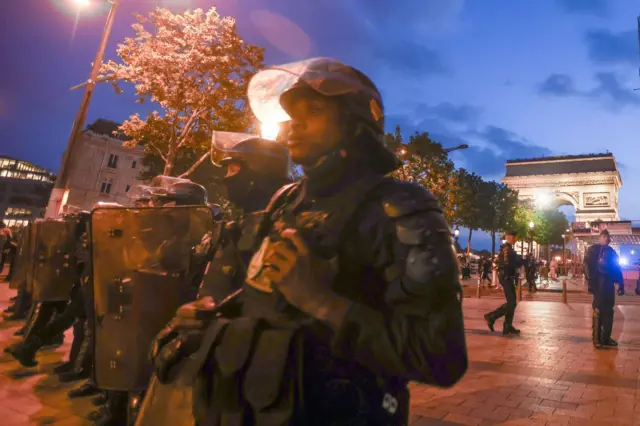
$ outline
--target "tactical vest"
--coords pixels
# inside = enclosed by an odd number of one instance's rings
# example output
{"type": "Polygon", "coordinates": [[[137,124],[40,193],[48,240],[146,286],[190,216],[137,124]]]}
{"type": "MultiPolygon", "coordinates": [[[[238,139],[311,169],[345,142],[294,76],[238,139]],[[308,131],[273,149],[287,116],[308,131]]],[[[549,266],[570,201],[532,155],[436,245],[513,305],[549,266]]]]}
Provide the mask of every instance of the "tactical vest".
{"type": "MultiPolygon", "coordinates": [[[[207,358],[194,390],[194,408],[198,424],[238,426],[303,425],[404,425],[405,419],[391,421],[391,414],[384,409],[384,401],[390,406],[398,401],[386,401],[385,385],[372,373],[357,365],[333,359],[328,348],[331,333],[328,328],[290,306],[275,292],[270,293],[245,285],[242,297],[242,316],[234,319],[221,318],[209,327],[197,358],[206,354],[207,358]],[[325,400],[333,397],[334,416],[327,416],[326,410],[320,409],[316,396],[320,387],[325,400]],[[349,369],[333,368],[341,364],[349,364],[349,369]]],[[[293,184],[281,190],[267,208],[262,226],[254,236],[244,234],[239,245],[260,245],[265,237],[275,238],[271,226],[277,221],[283,221],[300,232],[315,253],[329,258],[335,255],[354,214],[376,188],[389,181],[381,177],[361,180],[335,196],[314,200],[305,199],[304,184],[293,184]]]]}

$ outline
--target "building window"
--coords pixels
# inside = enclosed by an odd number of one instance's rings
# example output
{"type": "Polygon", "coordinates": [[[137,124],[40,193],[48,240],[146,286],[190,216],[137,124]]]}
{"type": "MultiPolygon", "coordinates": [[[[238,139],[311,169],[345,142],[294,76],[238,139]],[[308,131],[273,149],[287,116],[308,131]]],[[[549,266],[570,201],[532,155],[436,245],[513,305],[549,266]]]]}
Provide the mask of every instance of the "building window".
{"type": "Polygon", "coordinates": [[[125,188],[125,192],[126,192],[128,193],[131,187],[132,186],[127,184],[125,188]]]}
{"type": "Polygon", "coordinates": [[[135,159],[134,161],[133,159],[131,168],[134,169],[135,169],[137,165],[137,161],[135,159]]]}
{"type": "Polygon", "coordinates": [[[109,160],[107,166],[110,168],[117,168],[118,155],[110,154],[109,160]]]}
{"type": "Polygon", "coordinates": [[[105,179],[102,183],[100,189],[100,193],[106,194],[110,194],[111,188],[113,183],[113,179],[105,179]]]}

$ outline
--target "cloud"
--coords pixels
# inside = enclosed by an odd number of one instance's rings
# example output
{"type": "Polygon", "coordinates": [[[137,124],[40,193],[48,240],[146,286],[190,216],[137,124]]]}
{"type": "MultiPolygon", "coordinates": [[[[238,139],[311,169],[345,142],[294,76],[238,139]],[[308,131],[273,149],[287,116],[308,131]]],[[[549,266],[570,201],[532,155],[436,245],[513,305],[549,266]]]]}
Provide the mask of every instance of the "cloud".
{"type": "Polygon", "coordinates": [[[573,79],[567,75],[563,74],[552,74],[540,85],[539,92],[546,95],[567,96],[576,95],[578,92],[575,86],[573,79]]]}
{"type": "Polygon", "coordinates": [[[384,0],[325,0],[314,3],[314,7],[293,7],[282,2],[265,2],[260,10],[250,12],[251,32],[257,33],[274,48],[267,49],[267,62],[279,63],[302,59],[312,56],[328,56],[335,57],[359,68],[375,80],[386,77],[385,71],[390,71],[396,76],[403,75],[413,80],[426,76],[443,75],[452,72],[430,36],[438,34],[436,22],[447,22],[446,26],[452,26],[464,4],[464,0],[409,0],[399,7],[384,0]],[[332,22],[329,28],[327,22],[332,22]]]}
{"type": "Polygon", "coordinates": [[[594,15],[599,16],[606,16],[609,11],[609,4],[611,0],[556,0],[556,3],[561,10],[567,13],[572,14],[594,15]]]}
{"type": "Polygon", "coordinates": [[[593,88],[586,90],[581,90],[577,88],[575,82],[570,76],[563,74],[552,74],[543,82],[538,86],[538,93],[542,95],[548,95],[560,97],[582,97],[598,102],[603,106],[612,110],[619,110],[626,107],[636,107],[640,106],[640,94],[634,91],[621,80],[616,73],[609,72],[599,72],[594,75],[594,79],[596,84],[593,88]]]}
{"type": "Polygon", "coordinates": [[[589,58],[592,62],[600,64],[628,64],[636,66],[638,61],[637,31],[631,31],[614,32],[604,29],[594,29],[586,32],[585,37],[585,41],[589,58]]]}
{"type": "Polygon", "coordinates": [[[388,116],[386,121],[390,124],[386,131],[393,131],[396,125],[400,125],[405,138],[416,132],[427,132],[433,140],[446,147],[454,147],[463,144],[469,145],[468,149],[454,152],[450,155],[458,164],[486,178],[497,178],[504,175],[505,169],[505,161],[511,159],[540,157],[554,154],[547,148],[536,145],[522,136],[501,127],[491,125],[477,128],[472,123],[481,116],[481,110],[473,105],[461,104],[442,103],[434,105],[419,105],[411,114],[388,116]],[[454,129],[450,126],[461,123],[468,124],[467,129],[462,131],[454,129]],[[425,114],[432,118],[424,118],[425,114]]]}
{"type": "Polygon", "coordinates": [[[435,117],[447,121],[459,123],[469,123],[475,121],[480,115],[482,111],[480,108],[467,104],[454,105],[454,104],[447,102],[443,102],[436,105],[419,105],[416,110],[416,114],[435,117]]]}

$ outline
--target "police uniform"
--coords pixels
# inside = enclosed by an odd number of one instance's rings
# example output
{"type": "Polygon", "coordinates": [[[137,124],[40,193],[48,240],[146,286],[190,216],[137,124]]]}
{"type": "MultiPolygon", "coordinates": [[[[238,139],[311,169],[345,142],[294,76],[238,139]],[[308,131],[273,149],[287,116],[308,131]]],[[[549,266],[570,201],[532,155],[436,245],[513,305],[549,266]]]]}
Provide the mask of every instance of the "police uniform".
{"type": "Polygon", "coordinates": [[[506,243],[501,247],[497,260],[499,282],[502,286],[506,300],[506,302],[497,309],[485,315],[489,328],[493,331],[493,326],[496,320],[504,316],[503,334],[519,334],[519,331],[513,327],[513,321],[517,303],[516,294],[516,286],[517,270],[525,263],[521,256],[517,254],[510,243],[506,243]]]}
{"type": "Polygon", "coordinates": [[[624,281],[623,276],[618,260],[618,256],[614,249],[607,245],[596,244],[589,248],[587,254],[587,264],[585,269],[588,275],[588,281],[590,289],[594,296],[593,305],[592,337],[594,346],[597,348],[604,346],[611,347],[617,347],[617,342],[611,338],[613,323],[615,299],[615,284],[617,283],[623,286],[624,281]]]}

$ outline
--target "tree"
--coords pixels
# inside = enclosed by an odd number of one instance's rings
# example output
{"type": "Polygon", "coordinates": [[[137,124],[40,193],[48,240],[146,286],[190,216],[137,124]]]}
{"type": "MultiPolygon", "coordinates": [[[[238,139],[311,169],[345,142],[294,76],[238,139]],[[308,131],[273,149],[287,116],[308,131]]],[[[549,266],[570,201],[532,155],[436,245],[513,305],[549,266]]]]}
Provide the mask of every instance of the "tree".
{"type": "MultiPolygon", "coordinates": [[[[391,175],[398,180],[416,183],[427,189],[439,200],[446,218],[451,224],[454,218],[456,206],[456,194],[459,190],[458,177],[452,161],[448,159],[440,144],[432,141],[426,133],[417,133],[411,136],[408,144],[398,145],[401,156],[404,160],[404,165],[391,175]]],[[[402,144],[399,127],[397,127],[395,135],[387,135],[385,140],[388,146],[395,144],[399,139],[402,144]]]]}
{"type": "Polygon", "coordinates": [[[537,210],[528,202],[520,201],[517,206],[514,214],[509,224],[511,228],[517,231],[518,237],[524,240],[529,240],[529,223],[534,222],[534,240],[541,245],[545,245],[562,244],[562,235],[565,234],[569,226],[568,220],[564,214],[557,210],[545,210],[541,211],[537,210]]]}
{"type": "Polygon", "coordinates": [[[244,132],[251,128],[253,120],[246,98],[247,85],[251,76],[263,66],[263,49],[246,43],[237,33],[235,22],[231,17],[221,17],[214,8],[204,13],[201,9],[174,14],[166,9],[158,8],[145,17],[138,15],[133,28],[136,36],[127,38],[116,48],[121,63],[110,61],[102,67],[102,75],[113,79],[116,91],[121,93],[119,82],[133,83],[139,103],[152,102],[160,111],[154,110],[144,120],[136,113],[121,125],[120,129],[130,140],[124,144],[131,147],[142,145],[150,156],[149,163],[153,163],[161,174],[187,176],[191,174],[209,157],[211,130],[219,130],[244,132]]]}
{"type": "Polygon", "coordinates": [[[459,191],[455,195],[457,202],[455,217],[456,223],[469,229],[467,244],[467,255],[471,250],[471,243],[473,230],[484,229],[487,222],[486,218],[488,214],[487,210],[491,208],[489,204],[489,199],[491,187],[478,175],[474,173],[470,173],[464,169],[459,169],[458,174],[459,191]]]}
{"type": "Polygon", "coordinates": [[[483,209],[482,219],[485,223],[481,228],[487,230],[490,234],[492,242],[492,258],[496,251],[496,234],[501,230],[506,230],[512,222],[519,204],[518,196],[518,192],[508,188],[506,184],[493,181],[485,182],[485,190],[488,195],[485,201],[487,208],[483,209]]]}

